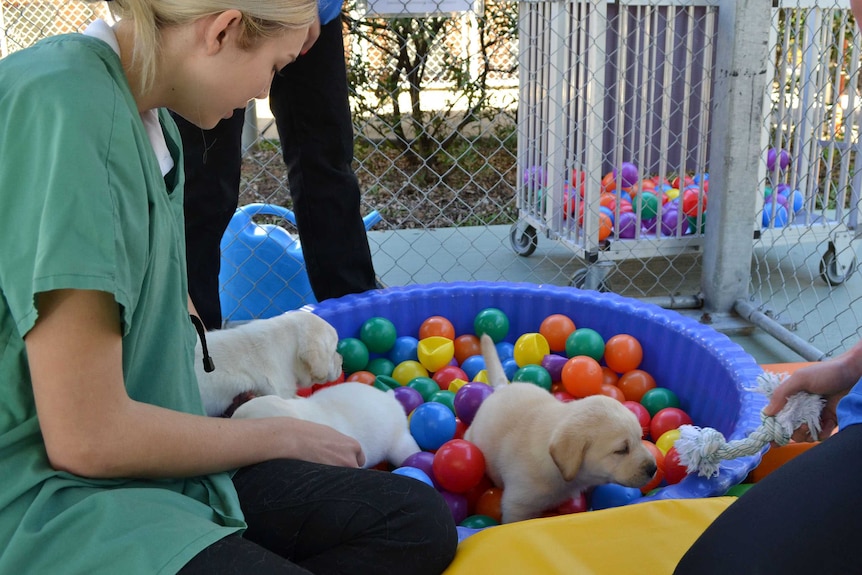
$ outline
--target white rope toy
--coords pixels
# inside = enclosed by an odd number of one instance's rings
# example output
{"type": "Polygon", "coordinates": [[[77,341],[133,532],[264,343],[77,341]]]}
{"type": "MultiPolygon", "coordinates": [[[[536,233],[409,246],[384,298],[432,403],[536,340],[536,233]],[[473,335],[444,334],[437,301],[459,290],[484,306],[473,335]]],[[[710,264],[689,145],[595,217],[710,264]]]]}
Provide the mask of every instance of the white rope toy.
{"type": "MultiPolygon", "coordinates": [[[[800,392],[788,398],[784,408],[774,416],[767,416],[761,413],[761,425],[745,439],[735,440],[728,442],[722,434],[715,429],[686,425],[680,426],[680,438],[673,444],[679,455],[681,464],[686,466],[689,474],[696,472],[702,477],[711,477],[718,474],[721,461],[756,454],[766,445],[772,442],[782,446],[789,442],[794,431],[803,424],[807,424],[813,437],[817,437],[821,429],[819,416],[825,402],[821,396],[804,392],[800,392]]],[[[770,398],[778,385],[786,378],[787,374],[777,374],[765,372],[758,376],[756,390],[770,398]]]]}

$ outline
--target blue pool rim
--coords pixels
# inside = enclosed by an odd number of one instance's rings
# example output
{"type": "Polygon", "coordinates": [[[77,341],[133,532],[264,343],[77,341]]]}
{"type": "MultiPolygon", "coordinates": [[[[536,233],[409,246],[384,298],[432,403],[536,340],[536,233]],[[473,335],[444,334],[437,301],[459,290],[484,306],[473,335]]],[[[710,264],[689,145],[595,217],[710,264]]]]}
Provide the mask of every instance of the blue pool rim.
{"type": "MultiPolygon", "coordinates": [[[[478,312],[489,307],[499,308],[509,316],[510,329],[506,340],[511,342],[523,333],[538,332],[541,321],[555,312],[568,315],[577,326],[594,329],[606,339],[619,333],[627,333],[637,338],[645,349],[641,368],[653,375],[658,385],[673,390],[680,398],[681,406],[699,426],[716,428],[729,440],[745,438],[761,424],[760,412],[767,402],[765,396],[752,390],[762,369],[749,354],[725,335],[674,311],[615,294],[540,284],[478,281],[422,284],[376,290],[329,300],[304,307],[333,324],[340,337],[356,337],[363,322],[374,316],[386,317],[393,322],[399,335],[416,335],[423,320],[434,315],[444,316],[452,322],[457,334],[473,333],[473,319],[478,312]]],[[[660,499],[699,498],[722,495],[731,487],[741,482],[760,461],[761,454],[722,462],[718,475],[708,478],[690,474],[678,484],[664,487],[651,495],[637,499],[635,503],[660,499]]]]}

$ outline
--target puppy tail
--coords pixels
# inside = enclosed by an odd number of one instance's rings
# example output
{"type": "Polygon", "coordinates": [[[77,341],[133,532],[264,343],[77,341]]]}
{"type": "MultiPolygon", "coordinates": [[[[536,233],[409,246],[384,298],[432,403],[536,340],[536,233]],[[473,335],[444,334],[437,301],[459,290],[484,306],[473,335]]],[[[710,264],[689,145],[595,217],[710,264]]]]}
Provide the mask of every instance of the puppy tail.
{"type": "Polygon", "coordinates": [[[485,360],[488,383],[495,388],[502,386],[508,385],[509,382],[507,378],[492,338],[487,334],[482,334],[480,338],[480,342],[482,354],[485,360]]]}

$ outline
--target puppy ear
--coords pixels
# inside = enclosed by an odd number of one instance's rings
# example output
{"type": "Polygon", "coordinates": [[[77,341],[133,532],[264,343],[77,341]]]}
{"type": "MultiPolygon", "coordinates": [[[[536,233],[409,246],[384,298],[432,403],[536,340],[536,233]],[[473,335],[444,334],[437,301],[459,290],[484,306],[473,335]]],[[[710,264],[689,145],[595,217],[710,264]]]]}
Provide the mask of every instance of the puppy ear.
{"type": "Polygon", "coordinates": [[[589,442],[586,436],[565,427],[559,427],[552,435],[549,447],[549,452],[565,481],[571,481],[577,476],[583,461],[589,442]]]}

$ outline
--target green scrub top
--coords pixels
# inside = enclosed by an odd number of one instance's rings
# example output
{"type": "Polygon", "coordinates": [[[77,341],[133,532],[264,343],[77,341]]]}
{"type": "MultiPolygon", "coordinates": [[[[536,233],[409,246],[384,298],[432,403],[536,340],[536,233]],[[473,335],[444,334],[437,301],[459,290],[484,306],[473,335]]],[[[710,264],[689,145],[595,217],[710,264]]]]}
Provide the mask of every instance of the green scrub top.
{"type": "Polygon", "coordinates": [[[209,544],[245,528],[236,492],[227,473],[184,479],[89,479],[54,470],[49,464],[37,419],[23,337],[36,322],[35,294],[54,289],[88,289],[111,293],[121,307],[124,381],[130,398],[180,411],[204,414],[192,363],[196,335],[187,315],[187,290],[184,245],[181,141],[176,127],[164,109],[158,113],[176,168],[163,177],[118,58],[107,43],[81,35],[55,36],[0,60],[0,282],[0,573],[84,573],[135,574],[174,573],[209,544]]]}

